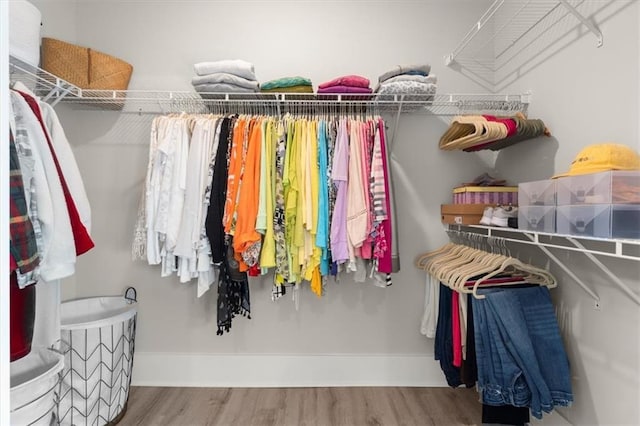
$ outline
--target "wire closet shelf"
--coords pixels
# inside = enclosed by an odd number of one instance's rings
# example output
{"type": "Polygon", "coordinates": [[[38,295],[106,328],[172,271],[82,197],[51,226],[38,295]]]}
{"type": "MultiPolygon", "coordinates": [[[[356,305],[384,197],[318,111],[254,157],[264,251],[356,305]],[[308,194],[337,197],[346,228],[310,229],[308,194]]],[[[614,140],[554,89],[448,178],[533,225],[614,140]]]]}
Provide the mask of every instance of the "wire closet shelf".
{"type": "Polygon", "coordinates": [[[82,89],[50,73],[10,56],[11,83],[22,82],[38,96],[53,105],[59,102],[98,109],[116,109],[123,112],[154,113],[188,112],[193,113],[221,112],[272,113],[330,113],[334,112],[349,113],[398,113],[411,112],[442,116],[451,116],[463,114],[480,114],[509,115],[519,111],[526,112],[530,98],[529,94],[341,94],[241,93],[200,93],[185,91],[147,90],[133,90],[119,91],[82,89]]]}

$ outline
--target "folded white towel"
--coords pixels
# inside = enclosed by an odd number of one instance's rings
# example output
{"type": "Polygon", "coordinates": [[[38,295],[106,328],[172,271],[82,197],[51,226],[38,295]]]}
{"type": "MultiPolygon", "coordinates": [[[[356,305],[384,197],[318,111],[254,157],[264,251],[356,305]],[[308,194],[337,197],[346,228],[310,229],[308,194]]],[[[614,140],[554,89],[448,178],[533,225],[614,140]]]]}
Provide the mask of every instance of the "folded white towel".
{"type": "Polygon", "coordinates": [[[218,73],[228,73],[251,80],[256,80],[256,78],[253,64],[243,60],[222,60],[210,62],[203,62],[194,64],[194,68],[197,75],[201,76],[218,73]]]}
{"type": "Polygon", "coordinates": [[[211,74],[202,76],[196,76],[192,78],[192,85],[195,86],[206,84],[213,84],[222,83],[233,84],[237,86],[244,87],[248,89],[257,90],[259,86],[258,82],[254,80],[248,80],[248,79],[231,74],[227,73],[215,73],[211,74]]]}

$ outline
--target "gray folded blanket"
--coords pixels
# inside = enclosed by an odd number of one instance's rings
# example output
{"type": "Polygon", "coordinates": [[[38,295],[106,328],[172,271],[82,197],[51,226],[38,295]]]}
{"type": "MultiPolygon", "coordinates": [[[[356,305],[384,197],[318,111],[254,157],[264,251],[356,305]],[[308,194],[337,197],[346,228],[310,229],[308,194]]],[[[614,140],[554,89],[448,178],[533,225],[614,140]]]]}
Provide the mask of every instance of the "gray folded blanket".
{"type": "Polygon", "coordinates": [[[253,89],[232,84],[228,83],[213,83],[211,84],[204,84],[194,85],[195,90],[200,93],[206,92],[217,93],[254,93],[258,91],[257,87],[253,89]]]}
{"type": "Polygon", "coordinates": [[[255,74],[254,65],[246,61],[237,59],[239,60],[223,60],[208,62],[202,62],[194,64],[194,70],[198,76],[203,76],[218,73],[226,73],[231,74],[251,80],[257,80],[255,74]]]}
{"type": "Polygon", "coordinates": [[[419,64],[417,65],[398,65],[394,68],[386,72],[379,77],[379,82],[381,83],[391,78],[401,74],[412,73],[410,72],[420,73],[428,75],[432,67],[428,64],[419,64]]]}
{"type": "MultiPolygon", "coordinates": [[[[427,84],[437,84],[437,78],[435,74],[431,74],[427,76],[417,75],[402,74],[397,76],[390,78],[383,82],[382,84],[389,84],[404,81],[410,81],[418,83],[427,84]]],[[[377,86],[373,92],[377,92],[381,89],[381,84],[379,82],[377,86]]]]}
{"type": "Polygon", "coordinates": [[[259,86],[258,82],[254,80],[250,80],[233,74],[225,73],[215,73],[201,76],[196,76],[192,78],[192,84],[194,87],[200,85],[224,83],[231,84],[256,91],[258,90],[259,86]]]}

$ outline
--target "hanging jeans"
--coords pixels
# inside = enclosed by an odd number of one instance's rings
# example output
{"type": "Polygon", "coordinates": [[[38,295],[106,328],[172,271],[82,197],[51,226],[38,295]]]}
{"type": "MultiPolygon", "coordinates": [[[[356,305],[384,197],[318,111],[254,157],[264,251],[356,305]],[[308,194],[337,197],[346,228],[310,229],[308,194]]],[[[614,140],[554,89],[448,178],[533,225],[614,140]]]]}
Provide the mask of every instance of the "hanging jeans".
{"type": "Polygon", "coordinates": [[[549,293],[547,287],[535,287],[513,289],[480,289],[480,293],[485,295],[486,299],[477,299],[472,302],[476,340],[476,352],[478,363],[478,381],[482,402],[489,405],[500,405],[529,406],[534,417],[542,418],[542,411],[550,412],[555,405],[567,406],[573,401],[568,360],[564,349],[549,293]]]}
{"type": "Polygon", "coordinates": [[[435,360],[438,360],[447,380],[448,385],[452,387],[457,387],[462,385],[459,368],[453,365],[453,348],[452,325],[452,299],[453,291],[448,287],[440,284],[438,317],[434,343],[434,350],[435,360]]]}

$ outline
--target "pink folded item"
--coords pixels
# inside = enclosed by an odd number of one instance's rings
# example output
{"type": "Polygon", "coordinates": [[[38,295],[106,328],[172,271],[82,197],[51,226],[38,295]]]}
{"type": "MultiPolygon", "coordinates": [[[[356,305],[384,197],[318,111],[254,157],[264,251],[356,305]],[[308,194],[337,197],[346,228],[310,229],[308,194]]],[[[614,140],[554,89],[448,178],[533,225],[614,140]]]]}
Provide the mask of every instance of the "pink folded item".
{"type": "Polygon", "coordinates": [[[372,89],[368,87],[359,87],[339,85],[334,85],[336,86],[331,86],[318,89],[317,93],[321,94],[324,93],[330,93],[334,94],[345,93],[359,93],[368,94],[372,93],[372,89]]]}
{"type": "Polygon", "coordinates": [[[355,75],[349,75],[345,76],[339,77],[327,82],[323,83],[318,86],[319,89],[322,89],[333,86],[341,86],[360,87],[365,88],[369,87],[370,81],[366,78],[361,76],[355,75]]]}

